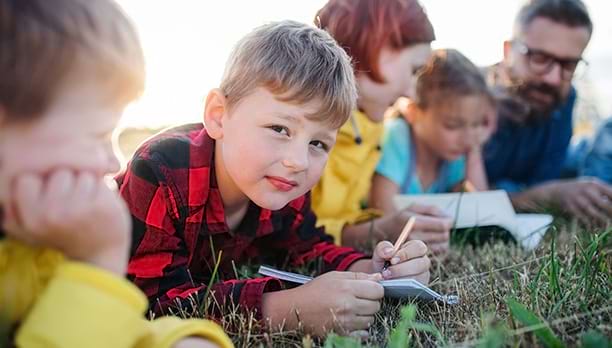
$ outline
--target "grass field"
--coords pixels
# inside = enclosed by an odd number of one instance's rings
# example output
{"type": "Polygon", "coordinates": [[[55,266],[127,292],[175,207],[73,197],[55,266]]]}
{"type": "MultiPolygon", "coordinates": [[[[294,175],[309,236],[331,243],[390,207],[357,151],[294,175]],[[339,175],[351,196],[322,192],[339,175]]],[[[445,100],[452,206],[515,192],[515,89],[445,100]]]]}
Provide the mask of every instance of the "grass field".
{"type": "MultiPolygon", "coordinates": [[[[370,328],[368,338],[362,342],[330,333],[326,338],[314,339],[300,331],[284,332],[269,332],[263,329],[248,315],[235,313],[224,318],[223,325],[238,347],[256,346],[319,347],[335,347],[386,346],[390,347],[477,346],[487,347],[524,346],[562,347],[566,346],[609,347],[612,334],[611,265],[612,227],[586,230],[561,217],[557,219],[536,251],[526,252],[513,244],[498,242],[477,247],[456,245],[444,259],[433,259],[431,288],[441,293],[460,295],[461,303],[455,306],[411,301],[385,301],[374,326],[370,328]]],[[[255,277],[254,268],[243,267],[237,270],[239,277],[255,277]]],[[[129,156],[128,143],[136,143],[140,140],[123,138],[123,147],[129,156]]],[[[198,304],[191,313],[181,313],[185,316],[203,316],[198,304]]],[[[147,135],[138,133],[141,140],[147,135]]]]}

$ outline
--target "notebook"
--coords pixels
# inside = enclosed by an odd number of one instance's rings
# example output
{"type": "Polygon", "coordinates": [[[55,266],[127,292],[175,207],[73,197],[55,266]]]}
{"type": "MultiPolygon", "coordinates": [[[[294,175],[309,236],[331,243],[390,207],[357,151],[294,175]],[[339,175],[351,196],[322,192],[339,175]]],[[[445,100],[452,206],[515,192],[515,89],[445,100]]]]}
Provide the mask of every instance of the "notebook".
{"type": "MultiPolygon", "coordinates": [[[[413,279],[394,279],[379,281],[384,288],[386,297],[395,298],[419,298],[425,300],[437,300],[451,305],[459,303],[458,295],[442,295],[432,290],[426,286],[413,279]]],[[[283,271],[267,266],[260,266],[258,273],[286,281],[299,284],[304,284],[312,280],[312,277],[290,272],[283,271]]]]}
{"type": "Polygon", "coordinates": [[[525,250],[532,250],[539,244],[553,220],[553,216],[546,214],[516,214],[508,195],[505,190],[494,190],[492,191],[410,195],[398,195],[394,197],[394,202],[398,210],[415,203],[435,206],[454,219],[456,228],[467,228],[489,226],[498,226],[506,229],[525,250]]]}

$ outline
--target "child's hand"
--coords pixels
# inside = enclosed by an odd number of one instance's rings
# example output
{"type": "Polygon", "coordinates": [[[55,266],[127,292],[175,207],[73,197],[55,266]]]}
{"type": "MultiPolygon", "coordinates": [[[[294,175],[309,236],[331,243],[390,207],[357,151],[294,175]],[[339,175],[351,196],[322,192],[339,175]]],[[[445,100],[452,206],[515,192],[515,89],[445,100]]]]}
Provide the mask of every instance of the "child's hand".
{"type": "Polygon", "coordinates": [[[44,177],[40,175],[26,174],[15,178],[6,204],[7,208],[5,226],[7,234],[26,243],[58,249],[68,257],[76,260],[90,263],[121,275],[125,274],[131,237],[129,213],[123,201],[118,194],[109,188],[103,180],[92,174],[85,172],[76,173],[68,170],[57,170],[44,177]]]}
{"type": "Polygon", "coordinates": [[[442,254],[448,251],[449,245],[450,231],[453,224],[452,219],[444,215],[444,213],[436,207],[416,204],[410,206],[393,214],[389,214],[381,219],[389,219],[390,223],[382,224],[381,228],[385,234],[378,240],[388,240],[395,241],[398,237],[406,223],[412,216],[416,216],[415,224],[412,232],[409,237],[410,240],[419,240],[424,242],[434,254],[442,254]]]}
{"type": "Polygon", "coordinates": [[[297,317],[305,329],[317,336],[322,336],[333,329],[342,334],[365,330],[374,322],[374,315],[380,310],[380,302],[384,295],[384,288],[377,282],[383,279],[380,274],[371,274],[352,272],[328,272],[301,286],[290,290],[264,294],[263,307],[264,318],[270,318],[273,329],[283,322],[292,327],[297,327],[297,317]]]}
{"type": "Polygon", "coordinates": [[[379,242],[375,249],[372,260],[373,266],[375,272],[382,272],[382,276],[386,279],[403,278],[412,278],[426,285],[428,284],[430,276],[429,267],[430,269],[430,261],[427,255],[427,246],[423,242],[416,240],[412,240],[405,243],[394,256],[393,253],[393,244],[388,241],[379,242]],[[391,265],[388,269],[383,271],[384,262],[390,260],[391,265]]]}

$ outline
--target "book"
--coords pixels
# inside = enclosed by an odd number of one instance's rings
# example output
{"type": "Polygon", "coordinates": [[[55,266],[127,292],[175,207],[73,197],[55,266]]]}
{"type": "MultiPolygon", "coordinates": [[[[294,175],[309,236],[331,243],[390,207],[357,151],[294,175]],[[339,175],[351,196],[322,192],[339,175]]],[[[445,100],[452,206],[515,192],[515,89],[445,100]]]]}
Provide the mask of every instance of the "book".
{"type": "Polygon", "coordinates": [[[517,214],[514,210],[508,195],[505,190],[494,190],[490,191],[446,193],[440,194],[398,195],[394,197],[394,202],[397,208],[401,209],[415,203],[423,205],[434,205],[454,220],[454,228],[469,228],[491,226],[497,226],[507,230],[524,249],[531,250],[537,247],[553,220],[553,216],[546,214],[517,214]]]}
{"type": "MultiPolygon", "coordinates": [[[[383,280],[379,283],[384,287],[385,297],[396,298],[407,298],[412,297],[427,300],[435,300],[443,302],[450,305],[456,304],[460,301],[457,295],[442,295],[432,290],[426,286],[413,279],[393,279],[391,280],[383,280]]],[[[283,271],[264,265],[259,268],[258,273],[263,275],[298,284],[304,284],[312,280],[312,277],[290,272],[283,271]]]]}

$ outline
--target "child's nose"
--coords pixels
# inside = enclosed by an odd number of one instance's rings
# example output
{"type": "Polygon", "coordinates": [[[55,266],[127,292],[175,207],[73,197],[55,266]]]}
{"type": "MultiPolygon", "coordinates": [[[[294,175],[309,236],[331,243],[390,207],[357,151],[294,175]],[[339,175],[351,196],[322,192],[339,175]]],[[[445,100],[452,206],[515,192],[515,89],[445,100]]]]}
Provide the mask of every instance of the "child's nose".
{"type": "Polygon", "coordinates": [[[296,172],[304,171],[308,166],[309,162],[308,155],[308,147],[305,151],[299,146],[292,146],[294,147],[289,146],[284,159],[283,161],[283,165],[291,169],[296,172]]]}

